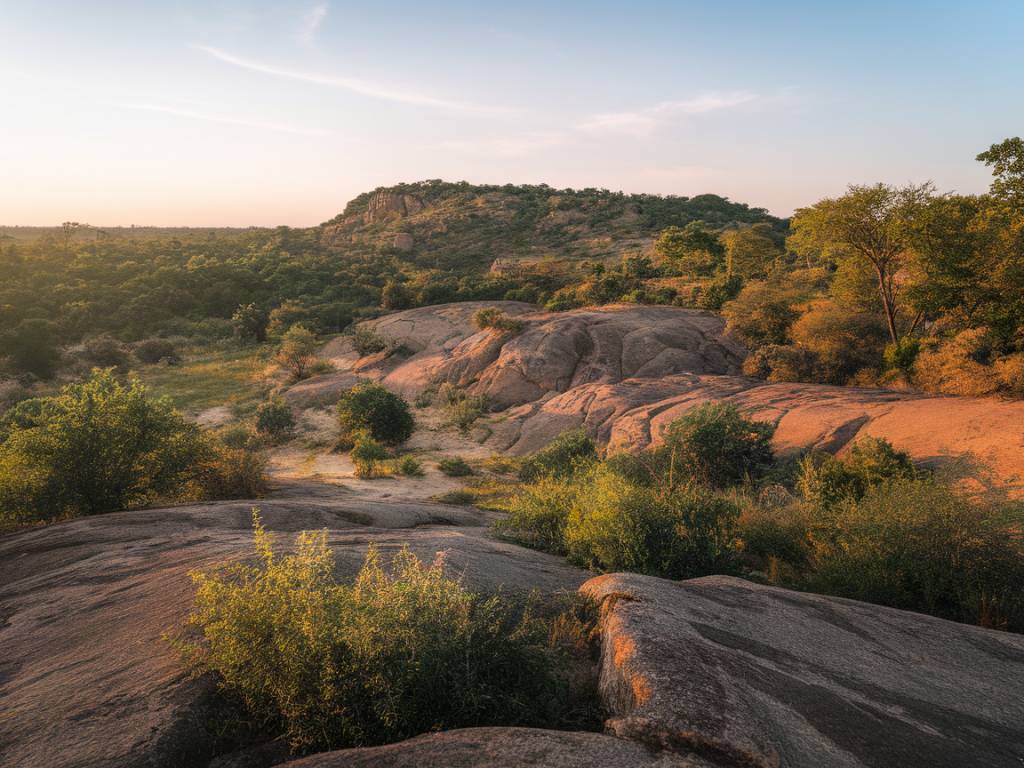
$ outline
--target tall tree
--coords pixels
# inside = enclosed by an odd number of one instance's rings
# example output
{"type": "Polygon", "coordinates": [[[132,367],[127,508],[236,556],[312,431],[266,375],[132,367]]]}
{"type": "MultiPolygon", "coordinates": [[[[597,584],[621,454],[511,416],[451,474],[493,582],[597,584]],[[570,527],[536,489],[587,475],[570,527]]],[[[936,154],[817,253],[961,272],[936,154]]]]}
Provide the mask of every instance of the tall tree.
{"type": "Polygon", "coordinates": [[[994,197],[1010,203],[1019,210],[1024,209],[1024,138],[1014,137],[993,145],[987,150],[977,155],[976,159],[991,167],[994,178],[990,190],[994,197]]]}
{"type": "Polygon", "coordinates": [[[934,191],[931,183],[897,187],[881,184],[867,186],[850,186],[846,194],[837,198],[827,198],[808,208],[798,209],[791,222],[793,233],[788,244],[800,254],[811,251],[817,254],[842,250],[851,255],[862,269],[869,270],[874,276],[888,333],[893,343],[898,343],[901,335],[899,320],[899,295],[903,285],[901,272],[912,259],[911,246],[913,227],[934,191]]]}

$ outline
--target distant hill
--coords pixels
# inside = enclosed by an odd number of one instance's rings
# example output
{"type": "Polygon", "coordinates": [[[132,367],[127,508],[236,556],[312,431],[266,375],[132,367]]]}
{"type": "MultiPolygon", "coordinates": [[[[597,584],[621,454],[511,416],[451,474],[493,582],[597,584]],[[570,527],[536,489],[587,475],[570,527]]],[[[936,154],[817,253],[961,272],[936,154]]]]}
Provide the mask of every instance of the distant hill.
{"type": "Polygon", "coordinates": [[[767,222],[782,229],[786,223],[763,210],[711,194],[687,197],[621,193],[601,189],[561,190],[544,185],[481,185],[433,180],[379,188],[355,197],[341,214],[321,226],[321,244],[345,252],[392,250],[420,266],[447,269],[483,266],[496,258],[532,261],[547,259],[601,259],[648,248],[657,232],[668,226],[702,220],[712,227],[767,222]]]}

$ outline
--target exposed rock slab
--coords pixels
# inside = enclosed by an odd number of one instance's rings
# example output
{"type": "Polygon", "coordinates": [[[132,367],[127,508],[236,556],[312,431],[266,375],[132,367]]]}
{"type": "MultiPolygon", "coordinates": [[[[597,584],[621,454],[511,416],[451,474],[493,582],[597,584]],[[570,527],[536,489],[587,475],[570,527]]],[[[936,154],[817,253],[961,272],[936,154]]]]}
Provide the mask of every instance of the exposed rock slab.
{"type": "Polygon", "coordinates": [[[710,313],[674,307],[614,305],[556,313],[537,312],[531,305],[515,302],[469,302],[418,308],[389,315],[363,324],[404,349],[405,354],[386,354],[353,361],[349,340],[342,338],[327,345],[322,354],[347,371],[382,381],[389,388],[411,396],[434,384],[446,381],[488,398],[498,408],[527,403],[583,385],[598,382],[617,382],[630,377],[657,378],[679,372],[739,374],[745,352],[742,347],[724,336],[724,320],[710,313]],[[473,315],[483,307],[493,307],[517,318],[523,327],[519,332],[479,331],[472,324],[473,315]]]}
{"type": "Polygon", "coordinates": [[[889,766],[932,768],[974,766],[1020,766],[1024,754],[1024,637],[852,601],[793,592],[720,576],[676,582],[632,574],[613,574],[589,580],[580,590],[604,602],[601,686],[603,698],[613,717],[605,724],[608,732],[659,748],[695,753],[727,765],[756,767],[889,766]]]}
{"type": "MultiPolygon", "coordinates": [[[[29,768],[40,766],[165,766],[177,768],[206,765],[212,755],[212,725],[205,713],[208,690],[205,682],[189,679],[163,634],[180,626],[191,601],[189,570],[252,554],[249,503],[233,502],[96,516],[0,537],[0,757],[0,765],[29,768]]],[[[406,545],[426,560],[445,549],[449,568],[476,589],[572,590],[587,576],[556,558],[487,538],[489,515],[474,510],[435,504],[265,500],[257,502],[268,530],[285,533],[327,527],[341,577],[354,576],[371,541],[386,553],[406,545]]]]}
{"type": "Polygon", "coordinates": [[[862,435],[884,437],[923,464],[937,466],[956,462],[985,464],[991,473],[981,481],[1016,495],[1024,494],[1024,402],[981,398],[934,396],[877,389],[805,384],[773,384],[745,377],[678,374],[655,379],[635,378],[616,383],[583,385],[537,403],[510,410],[494,428],[491,442],[495,449],[521,455],[537,450],[565,430],[582,427],[615,450],[637,450],[661,441],[665,427],[688,411],[707,402],[731,402],[754,417],[778,423],[773,443],[780,453],[810,448],[839,452],[862,435]]]}
{"type": "Polygon", "coordinates": [[[287,763],[286,768],[526,768],[532,766],[548,768],[714,768],[714,764],[701,759],[652,750],[643,745],[601,734],[581,732],[564,732],[522,728],[472,728],[436,733],[381,747],[344,750],[316,755],[287,763]]]}

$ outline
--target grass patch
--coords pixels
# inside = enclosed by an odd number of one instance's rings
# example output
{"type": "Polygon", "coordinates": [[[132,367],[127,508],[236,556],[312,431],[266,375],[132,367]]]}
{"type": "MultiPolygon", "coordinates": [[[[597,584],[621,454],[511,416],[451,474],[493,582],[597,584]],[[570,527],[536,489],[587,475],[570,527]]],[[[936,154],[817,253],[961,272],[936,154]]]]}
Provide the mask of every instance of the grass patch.
{"type": "Polygon", "coordinates": [[[266,399],[270,386],[263,373],[273,349],[272,345],[263,344],[244,348],[212,351],[202,349],[186,355],[182,364],[142,366],[134,374],[156,395],[169,397],[176,408],[192,413],[216,406],[230,406],[234,412],[247,412],[255,409],[258,404],[266,399]]]}

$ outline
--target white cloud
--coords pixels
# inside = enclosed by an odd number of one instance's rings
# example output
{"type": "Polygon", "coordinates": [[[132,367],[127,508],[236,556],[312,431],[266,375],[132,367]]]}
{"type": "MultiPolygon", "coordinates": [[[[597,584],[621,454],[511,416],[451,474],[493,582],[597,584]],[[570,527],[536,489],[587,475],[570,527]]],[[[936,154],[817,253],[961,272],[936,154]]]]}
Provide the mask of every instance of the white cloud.
{"type": "Polygon", "coordinates": [[[596,114],[584,120],[577,125],[577,129],[586,133],[597,134],[624,134],[639,138],[647,138],[664,125],[681,116],[703,114],[732,108],[756,101],[758,96],[747,92],[734,92],[725,94],[707,93],[691,99],[666,101],[661,102],[651,107],[635,111],[596,114]]]}
{"type": "Polygon", "coordinates": [[[327,3],[321,2],[312,6],[302,13],[300,17],[298,29],[296,33],[296,39],[301,45],[310,46],[315,42],[316,35],[328,12],[328,7],[327,3]]]}
{"type": "Polygon", "coordinates": [[[333,135],[333,132],[321,129],[278,123],[252,120],[219,113],[213,113],[166,105],[154,104],[116,104],[119,108],[167,114],[189,119],[255,128],[311,137],[333,135]]]}
{"type": "Polygon", "coordinates": [[[351,77],[293,70],[234,55],[217,48],[197,45],[193,47],[223,62],[245,69],[277,77],[301,81],[333,88],[337,88],[380,99],[414,105],[482,114],[508,114],[509,110],[503,108],[481,105],[438,98],[419,90],[405,89],[351,77]]]}

